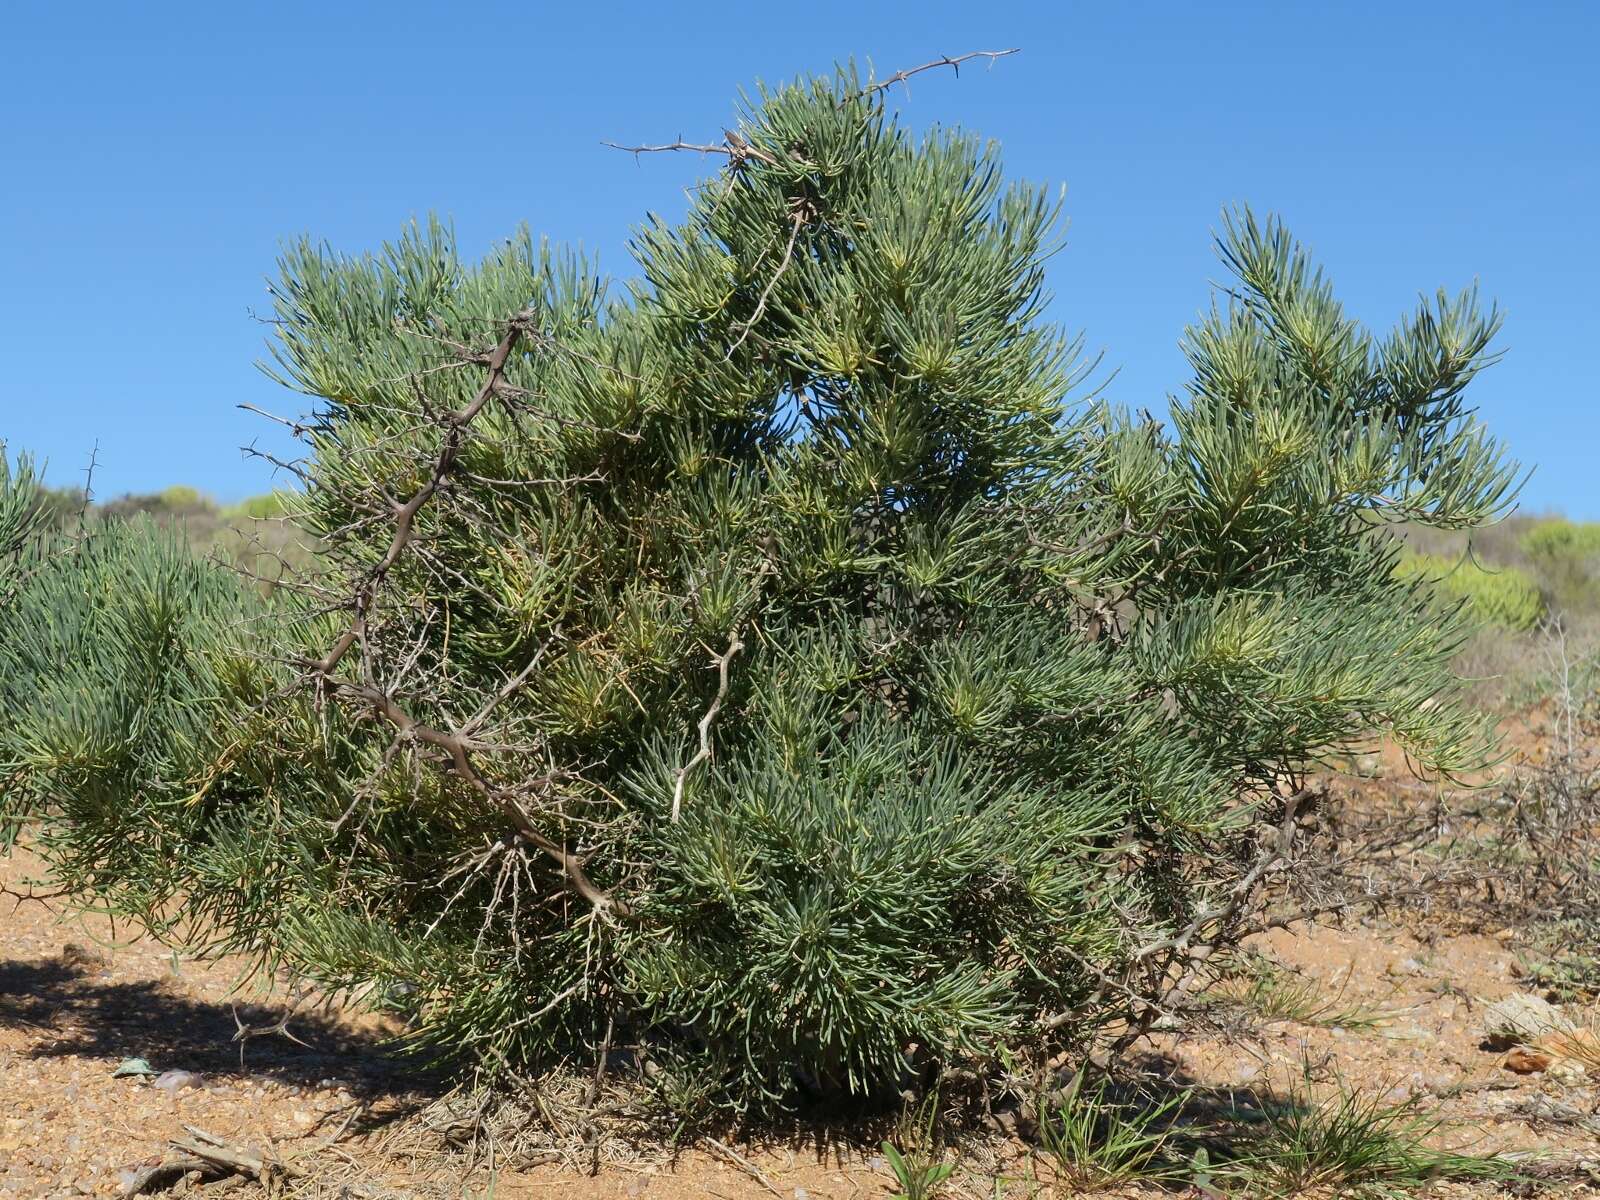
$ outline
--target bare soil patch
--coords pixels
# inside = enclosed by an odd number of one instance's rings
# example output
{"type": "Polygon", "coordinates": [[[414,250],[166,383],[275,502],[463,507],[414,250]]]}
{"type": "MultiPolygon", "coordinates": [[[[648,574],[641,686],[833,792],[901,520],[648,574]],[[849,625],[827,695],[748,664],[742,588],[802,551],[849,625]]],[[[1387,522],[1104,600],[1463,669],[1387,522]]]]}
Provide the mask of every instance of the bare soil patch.
{"type": "MultiPolygon", "coordinates": [[[[7,896],[0,909],[0,1199],[119,1195],[198,1132],[284,1164],[289,1171],[276,1181],[192,1180],[154,1195],[409,1197],[729,1198],[773,1196],[835,1200],[890,1196],[895,1189],[886,1165],[870,1148],[807,1143],[761,1148],[718,1144],[672,1154],[661,1147],[584,1162],[571,1155],[520,1170],[429,1136],[423,1115],[447,1086],[387,1048],[392,1027],[370,1016],[303,1004],[282,1032],[264,1032],[283,1015],[283,996],[266,995],[238,961],[196,962],[96,916],[77,916],[7,896]],[[154,1075],[116,1075],[129,1059],[143,1059],[154,1075]]],[[[1600,1083],[1580,1063],[1542,1053],[1524,1057],[1484,1039],[1484,1011],[1495,1000],[1534,989],[1521,932],[1489,926],[1471,883],[1399,910],[1331,926],[1265,933],[1251,946],[1279,982],[1315,981],[1330,1010],[1305,1020],[1242,1008],[1233,1034],[1154,1033],[1138,1051],[1139,1066],[1179,1087],[1246,1109],[1277,1097],[1340,1086],[1398,1101],[1414,1097],[1444,1120],[1434,1140],[1467,1152],[1528,1157],[1532,1182],[1433,1184],[1436,1195],[1600,1194],[1600,1083]]],[[[949,1195],[1057,1196],[1048,1167],[1019,1144],[991,1143],[965,1153],[945,1190],[949,1195]]],[[[0,862],[0,883],[15,891],[39,873],[39,861],[23,850],[0,862]]],[[[1591,1017],[1581,1004],[1564,1009],[1579,1024],[1591,1017]]],[[[1163,1195],[1150,1188],[1102,1195],[1163,1195]]]]}

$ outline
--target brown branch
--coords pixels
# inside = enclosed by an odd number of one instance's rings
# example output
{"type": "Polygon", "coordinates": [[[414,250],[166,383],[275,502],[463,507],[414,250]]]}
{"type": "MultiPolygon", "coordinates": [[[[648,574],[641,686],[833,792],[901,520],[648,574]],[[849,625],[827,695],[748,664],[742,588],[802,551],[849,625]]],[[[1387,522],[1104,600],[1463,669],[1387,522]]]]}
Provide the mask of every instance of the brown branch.
{"type": "MultiPolygon", "coordinates": [[[[445,731],[415,720],[388,695],[376,687],[330,679],[329,686],[360,698],[404,736],[444,751],[452,772],[496,806],[516,828],[520,836],[556,862],[574,890],[598,910],[621,916],[630,915],[627,906],[593,883],[585,872],[583,859],[539,831],[511,791],[494,787],[479,773],[472,761],[471,752],[478,745],[462,734],[445,731]]],[[[547,775],[539,782],[548,785],[556,781],[547,775]]]]}
{"type": "Polygon", "coordinates": [[[1020,46],[997,51],[977,51],[952,57],[945,56],[913,68],[898,71],[882,80],[873,82],[841,103],[841,107],[850,100],[867,97],[898,84],[906,84],[911,77],[923,72],[943,67],[951,67],[959,77],[960,64],[979,58],[987,58],[991,65],[998,59],[1020,52],[1020,46]]]}
{"type": "Polygon", "coordinates": [[[679,151],[692,151],[730,155],[735,153],[730,145],[699,144],[687,142],[681,138],[671,143],[648,145],[629,146],[607,140],[602,140],[602,145],[634,154],[679,151]]]}
{"type": "Polygon", "coordinates": [[[1311,788],[1304,788],[1285,798],[1283,816],[1272,844],[1261,852],[1246,874],[1231,888],[1227,902],[1203,911],[1178,933],[1141,947],[1131,956],[1134,962],[1141,961],[1165,950],[1184,950],[1209,925],[1225,925],[1239,916],[1253,895],[1256,887],[1266,872],[1287,859],[1291,848],[1300,805],[1314,793],[1311,788]]]}
{"type": "MultiPolygon", "coordinates": [[[[720,154],[728,157],[730,169],[737,169],[751,158],[774,166],[778,161],[766,152],[753,145],[737,131],[724,129],[724,141],[720,144],[688,142],[681,137],[669,143],[630,146],[607,140],[601,142],[605,146],[633,154],[690,151],[705,154],[720,154]]],[[[980,58],[989,60],[991,66],[997,60],[1020,52],[1020,46],[996,51],[976,51],[954,56],[944,56],[912,68],[899,70],[884,79],[871,81],[864,88],[845,97],[839,102],[841,108],[852,101],[865,98],[898,84],[907,84],[913,76],[934,69],[949,67],[958,75],[961,64],[980,58]]]]}
{"type": "Polygon", "coordinates": [[[174,1139],[171,1145],[181,1156],[165,1160],[141,1172],[124,1187],[123,1194],[133,1196],[148,1194],[176,1184],[194,1172],[208,1181],[237,1176],[260,1183],[270,1189],[300,1174],[269,1154],[244,1147],[230,1145],[214,1135],[190,1125],[184,1125],[191,1140],[174,1139]]]}
{"type": "Polygon", "coordinates": [[[727,650],[720,656],[713,657],[719,672],[719,686],[713,701],[699,722],[699,748],[694,756],[677,771],[671,810],[671,823],[678,823],[686,779],[693,769],[713,757],[713,748],[710,738],[711,727],[725,700],[729,689],[729,669],[732,659],[745,647],[737,631],[730,636],[727,650]]]}
{"type": "Polygon", "coordinates": [[[773,1195],[783,1198],[788,1195],[776,1187],[768,1177],[746,1158],[718,1139],[707,1136],[705,1143],[728,1162],[748,1175],[773,1195]]]}
{"type": "Polygon", "coordinates": [[[513,319],[488,361],[488,377],[473,400],[466,407],[443,415],[447,430],[444,444],[436,458],[430,478],[404,503],[396,507],[393,515],[395,530],[386,552],[369,571],[358,589],[354,604],[357,616],[324,657],[312,666],[314,674],[326,680],[357,641],[361,619],[370,608],[379,586],[410,543],[417,514],[451,474],[463,443],[466,427],[474,420],[498,389],[507,363],[527,324],[528,316],[524,313],[513,319]]]}
{"type": "MultiPolygon", "coordinates": [[[[1181,931],[1136,948],[1129,957],[1124,970],[1124,977],[1140,965],[1160,954],[1190,955],[1193,960],[1203,957],[1202,951],[1214,948],[1242,914],[1266,873],[1287,859],[1291,850],[1301,805],[1315,793],[1308,787],[1283,798],[1283,815],[1268,846],[1263,848],[1253,864],[1230,889],[1227,901],[1199,912],[1181,931]],[[1197,941],[1207,930],[1211,926],[1210,941],[1197,941]]],[[[1135,996],[1130,985],[1112,978],[1097,968],[1091,968],[1103,983],[1091,1002],[1097,1002],[1109,985],[1135,996]]],[[[1044,1021],[1044,1029],[1053,1031],[1071,1022],[1081,1014],[1079,1009],[1059,1012],[1044,1021]]],[[[1140,1019],[1162,1011],[1159,996],[1143,995],[1142,1002],[1148,1007],[1140,1019]]],[[[1164,978],[1171,964],[1171,958],[1157,974],[1164,978]]]]}
{"type": "Polygon", "coordinates": [[[488,374],[473,399],[464,407],[440,415],[446,431],[426,482],[403,503],[390,502],[394,532],[384,555],[363,575],[351,604],[353,618],[321,660],[306,664],[321,689],[356,696],[406,738],[431,745],[445,754],[450,770],[498,808],[524,839],[557,863],[571,888],[602,913],[627,914],[627,907],[589,880],[581,858],[537,829],[512,792],[492,786],[478,771],[470,756],[475,743],[461,733],[441,730],[416,720],[366,674],[366,681],[359,684],[336,678],[333,673],[352,648],[364,641],[368,619],[381,585],[402,554],[414,543],[416,516],[453,474],[470,425],[505,385],[504,372],[521,338],[532,331],[532,314],[526,310],[510,320],[499,342],[484,362],[488,374]]]}
{"type": "Polygon", "coordinates": [[[775,166],[777,160],[767,153],[752,145],[736,131],[724,130],[724,142],[720,144],[703,144],[686,142],[681,137],[671,143],[648,145],[629,146],[610,141],[603,141],[602,145],[634,154],[685,151],[722,154],[728,157],[730,168],[739,168],[750,158],[775,166]]]}

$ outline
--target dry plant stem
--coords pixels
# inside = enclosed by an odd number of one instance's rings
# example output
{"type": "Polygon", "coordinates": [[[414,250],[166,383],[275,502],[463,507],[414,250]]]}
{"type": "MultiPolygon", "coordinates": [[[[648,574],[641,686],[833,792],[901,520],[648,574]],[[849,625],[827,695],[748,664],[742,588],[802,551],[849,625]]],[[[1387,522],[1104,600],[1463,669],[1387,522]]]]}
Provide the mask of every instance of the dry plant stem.
{"type": "MultiPolygon", "coordinates": [[[[1235,940],[1239,930],[1234,928],[1267,872],[1290,858],[1300,806],[1313,794],[1313,789],[1303,788],[1283,799],[1283,816],[1269,845],[1263,848],[1248,871],[1233,885],[1225,902],[1201,911],[1179,932],[1138,947],[1128,958],[1127,972],[1159,955],[1202,959],[1223,942],[1235,940]]],[[[1145,1025],[1165,1012],[1158,996],[1147,995],[1130,984],[1095,969],[1102,983],[1089,1002],[1091,1006],[1099,1002],[1109,989],[1139,998],[1145,1009],[1119,1042],[1135,1040],[1145,1025]]],[[[1081,1015],[1077,1009],[1056,1014],[1045,1021],[1044,1028],[1053,1032],[1081,1015]]],[[[1163,969],[1158,977],[1165,980],[1170,970],[1163,969]]]]}
{"type": "Polygon", "coordinates": [[[503,386],[506,366],[523,335],[529,330],[533,314],[525,311],[509,321],[505,332],[486,360],[487,376],[470,404],[442,416],[446,432],[428,479],[405,503],[391,503],[394,532],[386,552],[362,578],[351,601],[354,618],[322,659],[307,665],[323,692],[341,692],[358,698],[405,737],[434,746],[445,753],[451,771],[496,805],[523,837],[557,863],[569,885],[600,912],[626,916],[627,908],[588,879],[581,860],[563,845],[541,833],[511,793],[488,784],[472,763],[469,740],[458,732],[440,730],[416,720],[387,693],[372,684],[357,684],[336,678],[333,673],[352,648],[360,641],[384,579],[413,541],[416,516],[452,475],[470,425],[503,386]]]}
{"type": "Polygon", "coordinates": [[[163,1161],[143,1171],[131,1181],[125,1190],[125,1195],[143,1195],[175,1184],[193,1172],[208,1180],[217,1180],[236,1175],[268,1186],[298,1174],[288,1166],[261,1152],[229,1144],[221,1138],[190,1125],[184,1125],[190,1139],[175,1139],[171,1144],[182,1156],[163,1161]]]}
{"type": "Polygon", "coordinates": [[[751,1177],[771,1194],[782,1197],[787,1195],[776,1187],[769,1178],[748,1160],[721,1141],[713,1137],[706,1137],[706,1143],[728,1162],[751,1177]]]}
{"type": "MultiPolygon", "coordinates": [[[[587,876],[582,859],[557,842],[540,832],[512,793],[489,784],[476,769],[470,755],[471,741],[457,733],[446,732],[416,721],[390,697],[375,687],[334,680],[329,685],[334,689],[360,698],[406,737],[429,744],[445,752],[451,771],[498,807],[523,838],[556,862],[573,890],[601,912],[621,917],[630,915],[627,906],[593,883],[587,876]]],[[[555,782],[551,776],[546,776],[537,782],[547,786],[555,782]]]]}
{"type": "Polygon", "coordinates": [[[735,350],[742,346],[764,313],[770,296],[792,260],[799,234],[807,218],[807,210],[805,204],[795,204],[789,236],[781,262],[764,287],[752,315],[744,322],[738,338],[730,345],[724,359],[730,360],[735,350]]]}
{"type": "Polygon", "coordinates": [[[1020,52],[1020,46],[997,51],[975,51],[953,57],[944,56],[913,68],[900,70],[880,81],[875,81],[863,89],[858,95],[868,96],[898,84],[905,84],[912,77],[923,72],[944,67],[952,68],[959,75],[960,64],[979,58],[987,58],[991,65],[998,59],[1020,52]]]}
{"type": "Polygon", "coordinates": [[[603,145],[634,154],[685,151],[722,154],[728,156],[732,166],[737,166],[750,157],[769,164],[776,162],[771,156],[751,145],[734,131],[725,131],[725,142],[719,145],[686,142],[681,137],[671,143],[630,146],[604,140],[603,145]]]}
{"type": "Polygon", "coordinates": [[[435,461],[431,477],[405,503],[395,506],[393,514],[394,532],[389,546],[379,561],[367,573],[353,600],[357,618],[340,636],[325,656],[313,665],[314,674],[326,680],[359,638],[361,619],[368,613],[382,582],[412,540],[416,515],[451,474],[465,436],[466,429],[497,391],[506,365],[522,334],[529,315],[523,314],[509,322],[506,332],[490,357],[488,377],[473,400],[464,408],[445,415],[443,419],[447,429],[444,445],[435,461]]]}
{"type": "MultiPolygon", "coordinates": [[[[604,140],[603,145],[633,154],[688,151],[727,155],[733,168],[742,165],[745,160],[753,158],[768,164],[775,164],[773,157],[752,145],[734,130],[724,130],[725,139],[722,144],[686,142],[681,136],[670,143],[631,146],[604,140]]],[[[899,84],[907,84],[914,75],[948,66],[958,74],[961,64],[980,58],[989,60],[991,65],[997,60],[1020,52],[1020,46],[996,51],[976,51],[954,56],[944,56],[912,68],[899,70],[881,80],[872,81],[860,90],[840,100],[841,107],[853,100],[864,98],[899,84]]]]}
{"type": "Polygon", "coordinates": [[[719,686],[713,701],[699,722],[699,748],[694,756],[678,770],[675,781],[671,814],[672,823],[678,823],[687,776],[700,764],[712,760],[713,747],[710,737],[711,728],[726,698],[729,687],[729,668],[732,660],[745,646],[737,631],[730,635],[728,648],[722,655],[715,658],[719,673],[719,686]]]}

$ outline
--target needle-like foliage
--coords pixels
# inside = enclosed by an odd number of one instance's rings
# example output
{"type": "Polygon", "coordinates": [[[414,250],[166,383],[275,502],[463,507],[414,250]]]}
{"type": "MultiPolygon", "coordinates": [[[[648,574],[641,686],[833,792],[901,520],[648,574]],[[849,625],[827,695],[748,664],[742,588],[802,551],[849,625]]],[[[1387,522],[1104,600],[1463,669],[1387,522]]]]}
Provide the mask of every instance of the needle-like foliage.
{"type": "Polygon", "coordinates": [[[183,895],[191,925],[406,1013],[420,1042],[492,1063],[628,1062],[680,1107],[762,1107],[808,1094],[872,1093],[1084,1039],[1112,1021],[1140,1021],[1199,951],[1247,930],[1261,886],[1292,852],[1306,774],[1329,749],[1389,734],[1430,771],[1465,770],[1489,752],[1479,725],[1450,698],[1461,621],[1396,574],[1391,522],[1478,525],[1506,508],[1512,474],[1465,404],[1497,323],[1470,294],[1429,301],[1381,339],[1345,316],[1326,281],[1277,221],[1234,216],[1218,243],[1233,283],[1185,340],[1194,375],[1165,426],[1077,396],[1079,345],[1045,320],[1044,265],[1059,236],[1057,203],[1042,188],[1005,182],[995,146],[951,129],[913,136],[852,70],[760,93],[681,223],[649,218],[632,243],[640,277],[612,288],[579,257],[518,235],[472,265],[437,223],[358,258],[301,242],[281,262],[275,372],[313,399],[300,519],[326,549],[326,576],[277,601],[269,633],[232,586],[158,549],[102,544],[63,567],[105,588],[77,617],[65,582],[47,583],[8,627],[0,756],[18,764],[5,809],[41,817],[73,881],[155,921],[183,895]],[[60,655],[87,660],[52,690],[32,692],[60,655]]]}

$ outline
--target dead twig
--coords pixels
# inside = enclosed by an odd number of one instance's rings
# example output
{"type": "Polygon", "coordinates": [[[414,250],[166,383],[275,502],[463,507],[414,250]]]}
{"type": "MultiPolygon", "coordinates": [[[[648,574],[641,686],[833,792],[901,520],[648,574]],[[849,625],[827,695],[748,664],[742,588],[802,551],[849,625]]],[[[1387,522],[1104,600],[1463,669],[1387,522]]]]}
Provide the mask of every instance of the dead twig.
{"type": "Polygon", "coordinates": [[[730,637],[727,651],[713,659],[718,668],[719,686],[711,704],[699,722],[699,748],[694,756],[678,770],[675,781],[671,811],[671,823],[678,822],[687,777],[696,766],[713,758],[713,748],[710,738],[711,727],[721,709],[729,690],[729,667],[733,658],[745,647],[739,634],[736,630],[730,637]]]}
{"type": "Polygon", "coordinates": [[[310,1049],[309,1045],[289,1029],[289,1022],[296,1014],[300,1006],[313,993],[308,990],[298,996],[277,1021],[257,1026],[248,1024],[240,1019],[237,1006],[231,1006],[231,1012],[237,1028],[231,1040],[239,1044],[239,1057],[241,1073],[245,1066],[245,1047],[251,1038],[278,1034],[303,1047],[310,1049]]]}
{"type": "MultiPolygon", "coordinates": [[[[322,659],[303,664],[323,694],[346,694],[358,699],[370,710],[393,726],[402,738],[430,745],[444,753],[447,768],[495,805],[525,839],[557,863],[569,886],[602,913],[623,914],[627,909],[589,879],[580,858],[536,828],[513,790],[495,787],[477,770],[471,755],[476,743],[459,730],[442,730],[417,720],[371,679],[359,684],[337,677],[334,672],[357,643],[363,641],[384,580],[414,541],[417,515],[453,476],[470,426],[493,398],[508,388],[504,375],[513,354],[524,336],[538,340],[532,312],[526,310],[509,320],[498,343],[481,361],[488,373],[473,399],[462,408],[438,416],[446,431],[424,483],[404,502],[389,499],[393,532],[384,553],[361,577],[349,602],[352,618],[322,659]]],[[[469,354],[469,361],[480,361],[480,355],[469,354]]]]}
{"type": "Polygon", "coordinates": [[[799,234],[808,219],[813,215],[809,205],[803,201],[795,201],[791,206],[793,210],[790,233],[781,261],[761,292],[754,310],[749,318],[743,322],[740,334],[727,350],[725,359],[730,360],[735,350],[742,346],[764,313],[769,299],[775,288],[792,261],[799,234]]]}
{"type": "Polygon", "coordinates": [[[774,166],[777,160],[767,153],[752,145],[736,131],[724,129],[724,142],[720,144],[692,143],[679,138],[670,143],[630,146],[603,140],[602,145],[634,154],[687,151],[721,154],[728,157],[730,169],[736,169],[750,158],[774,166]]]}
{"type": "Polygon", "coordinates": [[[991,66],[997,60],[1020,52],[1020,47],[994,51],[976,51],[952,57],[944,56],[913,68],[900,70],[881,80],[871,82],[859,92],[841,102],[841,107],[851,99],[867,97],[898,84],[907,84],[910,78],[920,73],[944,67],[952,68],[959,77],[960,64],[979,58],[988,59],[991,66]]]}
{"type": "Polygon", "coordinates": [[[729,1163],[748,1175],[773,1195],[781,1197],[785,1196],[764,1173],[747,1159],[716,1138],[708,1137],[705,1142],[729,1163]]]}
{"type": "Polygon", "coordinates": [[[209,1182],[236,1175],[271,1187],[296,1176],[297,1172],[268,1153],[228,1143],[215,1135],[186,1124],[183,1129],[190,1135],[188,1139],[174,1139],[170,1144],[179,1154],[147,1168],[129,1181],[124,1190],[125,1196],[147,1195],[174,1185],[193,1173],[209,1182]]]}

